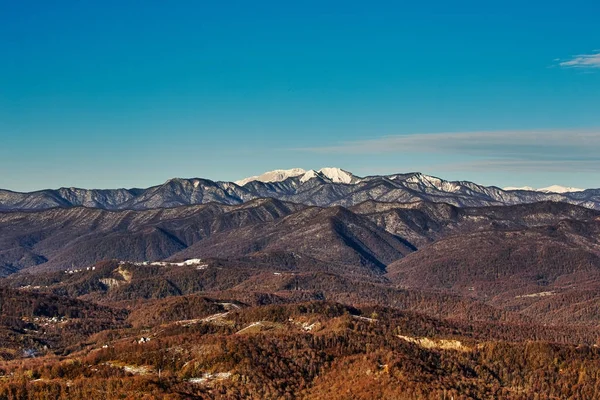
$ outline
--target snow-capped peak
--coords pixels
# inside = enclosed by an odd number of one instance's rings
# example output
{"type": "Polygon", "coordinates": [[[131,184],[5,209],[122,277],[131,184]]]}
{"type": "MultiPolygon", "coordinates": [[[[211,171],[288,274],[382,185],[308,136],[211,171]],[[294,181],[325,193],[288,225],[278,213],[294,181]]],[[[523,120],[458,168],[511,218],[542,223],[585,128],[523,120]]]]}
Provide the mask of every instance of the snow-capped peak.
{"type": "Polygon", "coordinates": [[[580,192],[584,190],[585,189],[570,187],[565,187],[557,185],[553,185],[548,187],[538,189],[538,191],[548,193],[561,193],[580,192]]]}
{"type": "Polygon", "coordinates": [[[304,173],[300,179],[300,182],[303,183],[311,179],[316,178],[319,174],[317,171],[313,170],[310,170],[305,173],[305,175],[304,173]]]}
{"type": "Polygon", "coordinates": [[[353,174],[347,171],[346,171],[339,168],[327,167],[319,170],[319,172],[328,178],[335,183],[344,183],[348,184],[353,182],[353,174]]]}
{"type": "Polygon", "coordinates": [[[242,186],[252,181],[271,182],[280,182],[293,177],[300,177],[300,182],[304,183],[309,180],[318,177],[336,183],[342,183],[347,184],[360,182],[360,180],[351,173],[340,168],[326,167],[319,170],[312,170],[306,171],[300,168],[286,169],[288,170],[279,169],[267,172],[258,176],[252,176],[235,182],[236,185],[242,186]]]}
{"type": "Polygon", "coordinates": [[[545,193],[556,193],[561,194],[565,193],[578,192],[584,191],[585,189],[576,188],[572,187],[565,187],[558,185],[553,185],[548,187],[536,189],[529,186],[521,187],[506,187],[502,190],[511,191],[521,190],[528,191],[533,191],[545,193]]]}
{"type": "Polygon", "coordinates": [[[353,174],[347,171],[343,170],[339,168],[329,167],[325,167],[317,171],[313,170],[308,171],[299,179],[303,183],[311,179],[318,177],[328,180],[334,183],[342,183],[347,184],[356,183],[360,181],[360,179],[356,178],[353,174]]]}
{"type": "Polygon", "coordinates": [[[291,169],[286,169],[288,170],[279,169],[263,173],[262,175],[249,177],[241,180],[235,181],[236,185],[242,186],[248,183],[253,181],[270,182],[280,182],[292,177],[303,175],[307,172],[303,169],[299,168],[295,168],[291,169]]]}

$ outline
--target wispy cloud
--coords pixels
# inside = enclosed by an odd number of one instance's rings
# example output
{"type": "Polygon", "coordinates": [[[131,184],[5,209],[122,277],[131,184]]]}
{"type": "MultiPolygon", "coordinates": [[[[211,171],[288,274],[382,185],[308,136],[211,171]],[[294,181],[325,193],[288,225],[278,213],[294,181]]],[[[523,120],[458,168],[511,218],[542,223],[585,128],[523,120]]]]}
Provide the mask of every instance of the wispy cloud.
{"type": "Polygon", "coordinates": [[[539,130],[444,133],[397,135],[365,140],[346,142],[331,146],[304,148],[297,150],[319,153],[360,155],[394,153],[407,154],[440,155],[456,158],[455,168],[473,169],[485,166],[491,168],[501,168],[507,170],[552,170],[589,172],[600,168],[600,129],[595,130],[565,130],[557,131],[539,130]]]}
{"type": "Polygon", "coordinates": [[[560,67],[569,68],[586,68],[584,69],[600,68],[600,52],[593,54],[584,54],[575,56],[571,59],[562,61],[560,60],[559,65],[560,67]]]}
{"type": "Polygon", "coordinates": [[[570,173],[576,172],[581,173],[593,173],[597,172],[600,165],[600,161],[596,160],[556,160],[552,161],[544,160],[507,160],[500,159],[496,160],[480,160],[469,162],[461,162],[445,164],[442,167],[444,171],[474,171],[483,172],[498,171],[520,173],[542,172],[557,173],[565,172],[570,173]]]}

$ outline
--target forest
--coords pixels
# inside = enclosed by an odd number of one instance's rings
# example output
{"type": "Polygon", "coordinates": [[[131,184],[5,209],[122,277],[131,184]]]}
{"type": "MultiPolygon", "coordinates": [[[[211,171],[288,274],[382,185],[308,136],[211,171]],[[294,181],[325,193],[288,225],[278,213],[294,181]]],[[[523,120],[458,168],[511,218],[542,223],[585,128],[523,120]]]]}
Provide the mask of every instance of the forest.
{"type": "Polygon", "coordinates": [[[43,294],[3,288],[2,299],[12,299],[2,303],[3,329],[11,328],[18,339],[2,342],[0,356],[0,399],[192,399],[228,399],[239,398],[262,399],[345,399],[349,398],[434,399],[591,399],[600,397],[600,349],[592,342],[594,330],[553,330],[543,326],[439,319],[417,312],[377,306],[355,307],[327,301],[258,305],[194,295],[172,297],[141,302],[135,309],[121,309],[43,294]],[[31,341],[32,354],[17,353],[21,339],[31,341]],[[76,302],[80,311],[71,309],[76,302]]]}

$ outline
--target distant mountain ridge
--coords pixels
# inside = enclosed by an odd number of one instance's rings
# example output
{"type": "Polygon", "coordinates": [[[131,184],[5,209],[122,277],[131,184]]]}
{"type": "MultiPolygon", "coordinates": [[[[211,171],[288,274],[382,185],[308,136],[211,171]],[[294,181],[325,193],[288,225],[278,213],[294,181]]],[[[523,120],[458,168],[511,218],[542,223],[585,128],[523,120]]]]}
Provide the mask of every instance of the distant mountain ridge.
{"type": "Polygon", "coordinates": [[[267,172],[257,176],[253,176],[233,182],[240,186],[243,186],[251,182],[256,181],[267,183],[284,181],[289,178],[299,177],[301,182],[303,183],[311,179],[319,177],[319,178],[330,181],[334,183],[343,183],[347,184],[360,182],[360,178],[356,177],[352,173],[339,168],[331,167],[326,167],[319,170],[311,170],[307,171],[301,168],[296,168],[284,170],[280,169],[267,172]]]}
{"type": "Polygon", "coordinates": [[[565,193],[580,192],[586,190],[580,188],[570,187],[566,187],[558,185],[552,185],[547,187],[536,189],[529,186],[521,187],[505,187],[504,190],[508,191],[525,190],[530,191],[534,191],[546,193],[565,193]]]}
{"type": "Polygon", "coordinates": [[[492,186],[485,186],[466,181],[450,181],[416,172],[377,176],[360,177],[339,168],[325,168],[307,171],[296,168],[288,170],[276,170],[234,182],[224,182],[198,178],[185,179],[179,178],[171,179],[163,184],[144,189],[83,189],[73,188],[49,189],[26,193],[0,190],[0,211],[19,211],[80,206],[110,210],[141,210],[203,204],[214,202],[229,205],[235,205],[259,198],[274,198],[279,200],[317,206],[332,206],[339,205],[348,207],[370,200],[407,203],[418,201],[442,202],[461,207],[522,204],[543,201],[565,202],[593,209],[600,209],[600,189],[573,191],[551,187],[544,191],[514,188],[504,189],[492,186]]]}
{"type": "Polygon", "coordinates": [[[292,169],[284,170],[280,169],[266,172],[258,176],[253,176],[245,178],[241,180],[235,181],[234,183],[240,186],[243,186],[248,183],[253,181],[270,182],[279,182],[284,180],[290,177],[294,177],[303,175],[307,172],[303,169],[299,168],[294,168],[292,169]]]}

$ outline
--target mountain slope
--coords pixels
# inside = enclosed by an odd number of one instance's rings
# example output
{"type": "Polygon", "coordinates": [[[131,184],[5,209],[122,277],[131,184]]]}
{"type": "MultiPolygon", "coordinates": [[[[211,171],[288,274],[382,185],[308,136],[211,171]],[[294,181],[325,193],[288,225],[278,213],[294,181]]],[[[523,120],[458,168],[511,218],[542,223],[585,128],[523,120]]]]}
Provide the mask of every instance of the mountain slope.
{"type": "Polygon", "coordinates": [[[334,270],[363,273],[383,273],[387,264],[413,251],[414,247],[402,239],[380,228],[367,218],[340,207],[324,208],[311,207],[270,199],[261,199],[235,206],[227,206],[215,203],[206,205],[136,211],[111,211],[83,208],[60,208],[31,212],[0,212],[0,264],[3,276],[38,264],[37,269],[78,269],[106,259],[116,259],[136,261],[206,257],[235,258],[250,256],[261,258],[275,254],[279,257],[304,257],[308,261],[294,264],[322,265],[334,270]]]}
{"type": "Polygon", "coordinates": [[[418,202],[405,204],[401,203],[383,203],[368,201],[350,208],[354,212],[365,216],[373,222],[387,231],[403,238],[418,248],[445,237],[462,233],[470,233],[491,230],[521,229],[556,224],[564,220],[571,220],[588,221],[600,217],[600,212],[564,203],[545,202],[507,206],[473,207],[458,207],[443,203],[418,202]]]}
{"type": "Polygon", "coordinates": [[[81,268],[100,260],[113,258],[137,261],[164,259],[198,241],[218,232],[280,218],[304,207],[296,204],[288,204],[272,199],[262,199],[236,206],[229,206],[213,203],[205,205],[138,211],[110,211],[78,207],[72,208],[58,208],[41,211],[0,213],[0,274],[4,275],[42,263],[45,268],[81,268]]]}
{"type": "Polygon", "coordinates": [[[260,264],[267,260],[288,265],[318,266],[323,270],[347,271],[351,273],[383,273],[387,265],[431,243],[453,235],[487,231],[531,228],[557,224],[564,220],[588,221],[599,217],[599,212],[568,204],[548,202],[513,206],[462,208],[446,204],[421,202],[407,204],[395,203],[365,202],[349,209],[337,206],[328,208],[312,207],[270,199],[261,199],[234,206],[215,203],[164,209],[111,211],[78,207],[22,212],[0,212],[0,267],[4,276],[28,267],[50,269],[76,269],[107,259],[139,261],[184,258],[224,257],[235,258],[251,257],[260,264]]]}
{"type": "Polygon", "coordinates": [[[250,225],[236,230],[226,231],[194,244],[180,253],[175,253],[174,258],[216,257],[231,257],[236,258],[256,253],[267,253],[280,252],[292,254],[296,257],[309,257],[329,263],[329,269],[337,265],[348,273],[358,272],[369,273],[371,269],[383,273],[387,264],[404,256],[415,249],[399,238],[378,227],[367,219],[341,207],[333,207],[328,209],[314,208],[305,209],[280,219],[258,225],[250,225]]]}
{"type": "Polygon", "coordinates": [[[414,287],[431,290],[444,290],[464,295],[477,297],[493,304],[512,304],[513,309],[520,303],[531,304],[530,300],[578,290],[598,289],[600,280],[600,220],[596,218],[588,221],[563,220],[554,224],[543,226],[512,228],[501,228],[471,232],[464,232],[448,236],[423,247],[418,251],[388,266],[388,278],[402,287],[414,287]]]}

